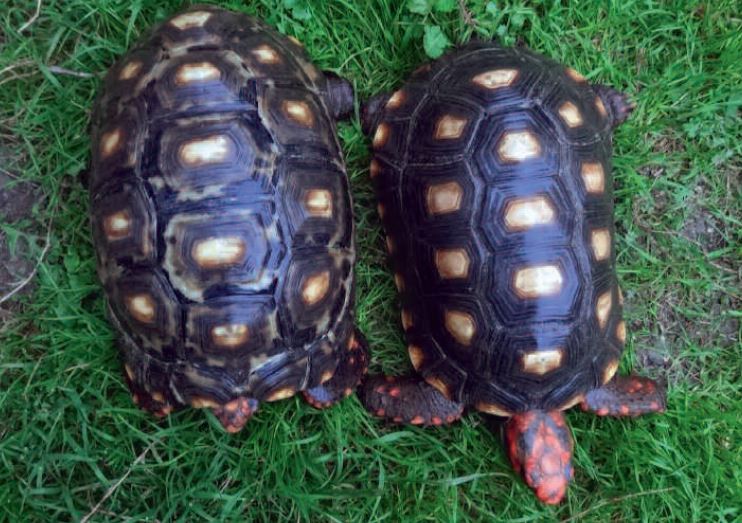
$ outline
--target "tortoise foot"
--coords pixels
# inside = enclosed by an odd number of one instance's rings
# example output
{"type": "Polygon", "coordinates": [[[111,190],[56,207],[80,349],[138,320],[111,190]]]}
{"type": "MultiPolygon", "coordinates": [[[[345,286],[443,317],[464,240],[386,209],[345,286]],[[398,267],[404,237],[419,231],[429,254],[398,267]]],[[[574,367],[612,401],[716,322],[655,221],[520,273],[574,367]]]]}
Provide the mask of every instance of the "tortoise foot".
{"type": "Polygon", "coordinates": [[[218,407],[214,407],[212,410],[217,417],[224,428],[229,433],[236,433],[240,431],[251,417],[258,410],[259,404],[257,399],[245,397],[239,397],[218,407]]]}

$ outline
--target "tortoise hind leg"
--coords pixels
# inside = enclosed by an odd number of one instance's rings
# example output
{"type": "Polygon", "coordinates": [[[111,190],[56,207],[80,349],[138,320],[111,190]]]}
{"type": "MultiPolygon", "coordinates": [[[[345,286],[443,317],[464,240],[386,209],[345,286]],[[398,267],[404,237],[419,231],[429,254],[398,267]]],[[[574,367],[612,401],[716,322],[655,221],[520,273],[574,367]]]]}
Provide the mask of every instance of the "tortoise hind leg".
{"type": "Polygon", "coordinates": [[[666,397],[664,389],[657,383],[651,379],[638,376],[616,376],[603,387],[593,390],[587,393],[581,405],[582,410],[593,412],[601,416],[612,416],[616,417],[629,416],[636,416],[649,413],[664,412],[666,405],[666,397]]]}
{"type": "Polygon", "coordinates": [[[629,96],[607,85],[597,84],[592,86],[594,90],[598,95],[606,108],[608,109],[611,121],[614,128],[624,122],[637,105],[629,99],[629,96]]]}
{"type": "Polygon", "coordinates": [[[535,410],[512,416],[506,423],[505,432],[507,451],[514,469],[521,474],[526,482],[535,492],[539,500],[547,504],[558,504],[564,497],[567,487],[573,476],[572,459],[573,442],[563,412],[535,410]]]}
{"type": "Polygon", "coordinates": [[[364,384],[360,393],[365,408],[378,417],[382,417],[397,423],[407,423],[415,425],[439,425],[452,423],[460,418],[463,412],[464,405],[447,399],[443,394],[419,377],[413,376],[394,377],[378,375],[369,378],[364,384]]]}
{"type": "Polygon", "coordinates": [[[326,101],[335,118],[338,119],[344,119],[349,117],[353,110],[355,97],[353,87],[349,81],[332,72],[324,71],[323,73],[327,80],[327,86],[326,101]]]}
{"type": "Polygon", "coordinates": [[[361,123],[363,134],[370,135],[379,123],[380,116],[382,109],[391,96],[391,93],[385,92],[371,97],[361,104],[361,123]]]}
{"type": "Polygon", "coordinates": [[[141,385],[137,383],[132,369],[127,363],[124,367],[125,371],[125,378],[132,395],[132,400],[134,404],[158,418],[162,418],[170,414],[173,410],[173,401],[171,401],[166,391],[158,392],[149,392],[141,385]]]}
{"type": "Polygon", "coordinates": [[[334,374],[329,380],[320,385],[304,391],[303,396],[308,403],[318,409],[328,408],[351,394],[356,388],[367,371],[369,358],[369,350],[367,342],[359,330],[355,329],[354,334],[349,337],[347,348],[342,353],[334,374]]]}

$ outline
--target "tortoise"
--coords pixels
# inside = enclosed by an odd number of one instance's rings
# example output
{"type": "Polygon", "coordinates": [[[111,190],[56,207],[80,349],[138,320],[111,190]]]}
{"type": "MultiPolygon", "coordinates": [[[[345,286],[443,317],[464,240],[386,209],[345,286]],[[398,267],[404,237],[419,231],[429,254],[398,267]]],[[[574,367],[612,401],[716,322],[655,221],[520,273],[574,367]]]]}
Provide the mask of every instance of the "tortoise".
{"type": "Polygon", "coordinates": [[[573,444],[563,411],[576,405],[599,415],[633,416],[665,409],[663,388],[648,378],[615,376],[627,336],[615,266],[611,163],[612,132],[634,108],[625,95],[607,86],[590,84],[580,73],[524,48],[506,48],[492,42],[472,42],[415,71],[402,89],[371,98],[362,109],[363,130],[372,136],[373,157],[370,168],[395,280],[401,296],[401,318],[415,375],[399,377],[372,376],[359,392],[366,407],[375,414],[397,423],[440,425],[456,421],[466,407],[505,418],[504,437],[510,460],[542,502],[559,504],[573,475],[571,460],[573,444]]]}
{"type": "Polygon", "coordinates": [[[92,227],[99,275],[105,289],[111,319],[116,328],[127,381],[136,404],[160,417],[183,405],[211,408],[227,431],[238,432],[262,403],[283,399],[303,390],[306,401],[319,408],[329,407],[352,392],[367,369],[367,344],[354,325],[354,235],[349,184],[334,124],[354,108],[351,83],[314,67],[298,40],[285,37],[255,18],[209,6],[195,6],[166,19],[110,69],[92,118],[92,166],[89,176],[92,227]]]}

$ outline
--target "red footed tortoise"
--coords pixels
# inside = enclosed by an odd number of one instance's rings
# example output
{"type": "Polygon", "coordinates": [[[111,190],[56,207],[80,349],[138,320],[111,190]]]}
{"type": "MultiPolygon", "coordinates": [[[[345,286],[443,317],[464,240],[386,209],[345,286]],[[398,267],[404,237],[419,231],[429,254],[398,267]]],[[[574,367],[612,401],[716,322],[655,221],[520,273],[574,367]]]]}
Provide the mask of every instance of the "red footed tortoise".
{"type": "Polygon", "coordinates": [[[494,43],[474,42],[416,71],[400,90],[372,98],[364,107],[363,126],[372,139],[373,156],[370,172],[377,193],[391,261],[402,302],[401,319],[416,377],[371,377],[360,392],[365,405],[373,414],[401,424],[438,425],[456,421],[466,407],[508,419],[505,426],[506,447],[513,465],[543,502],[554,504],[562,499],[572,475],[572,441],[563,411],[575,405],[602,416],[633,416],[665,409],[664,392],[653,380],[616,375],[626,336],[615,266],[611,162],[612,131],[632,110],[625,96],[611,88],[588,83],[578,72],[528,50],[504,48],[494,43]]]}
{"type": "Polygon", "coordinates": [[[212,408],[227,431],[238,432],[261,403],[288,398],[300,390],[314,407],[327,407],[353,392],[367,366],[367,346],[354,325],[354,247],[351,197],[334,121],[352,111],[353,93],[349,82],[316,69],[298,42],[245,15],[199,5],[175,15],[156,28],[110,70],[94,112],[92,136],[91,217],[99,274],[107,295],[111,319],[117,328],[127,381],[136,404],[160,417],[183,405],[212,408]]]}

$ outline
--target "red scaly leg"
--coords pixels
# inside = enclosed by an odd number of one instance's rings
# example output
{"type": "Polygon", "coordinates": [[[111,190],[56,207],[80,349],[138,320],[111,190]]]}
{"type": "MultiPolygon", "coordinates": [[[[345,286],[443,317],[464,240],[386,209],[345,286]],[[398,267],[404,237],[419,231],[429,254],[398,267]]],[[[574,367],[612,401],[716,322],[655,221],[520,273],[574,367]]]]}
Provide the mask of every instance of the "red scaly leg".
{"type": "Polygon", "coordinates": [[[239,432],[254,413],[258,410],[259,403],[256,399],[241,396],[222,405],[212,409],[215,414],[226,431],[230,433],[235,433],[239,432]]]}
{"type": "Polygon", "coordinates": [[[558,504],[564,497],[567,487],[573,476],[573,469],[571,464],[573,444],[563,413],[559,411],[548,412],[536,410],[514,415],[508,420],[505,430],[507,449],[512,464],[516,471],[522,475],[526,482],[535,492],[538,499],[547,504],[558,504]]]}
{"type": "Polygon", "coordinates": [[[637,376],[616,376],[602,387],[589,392],[581,404],[582,410],[593,412],[601,416],[612,416],[616,417],[631,416],[636,416],[644,414],[665,411],[666,398],[664,389],[651,379],[637,376]]]}

